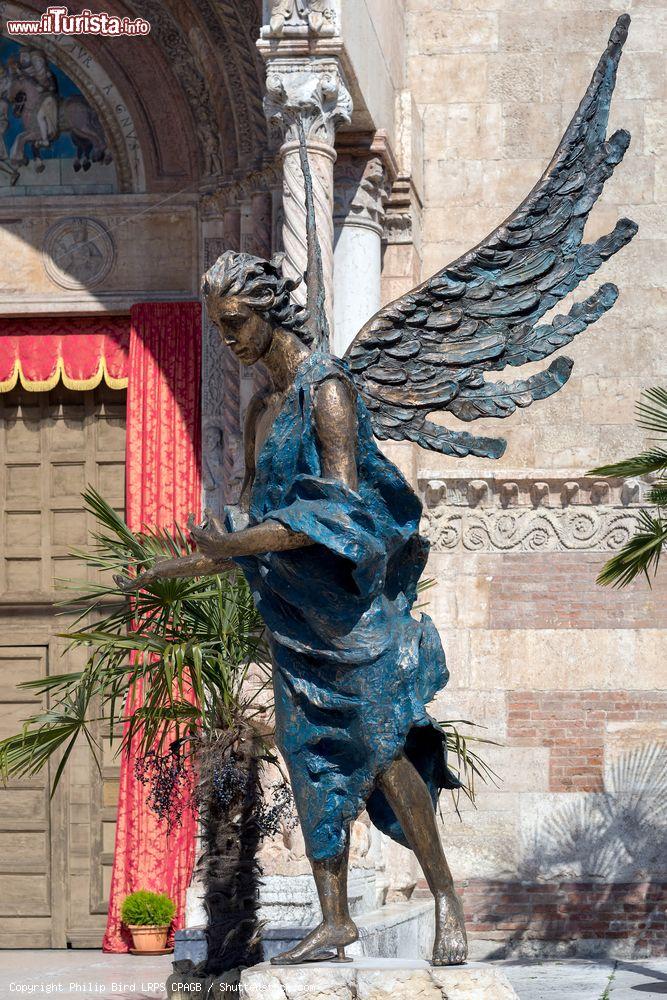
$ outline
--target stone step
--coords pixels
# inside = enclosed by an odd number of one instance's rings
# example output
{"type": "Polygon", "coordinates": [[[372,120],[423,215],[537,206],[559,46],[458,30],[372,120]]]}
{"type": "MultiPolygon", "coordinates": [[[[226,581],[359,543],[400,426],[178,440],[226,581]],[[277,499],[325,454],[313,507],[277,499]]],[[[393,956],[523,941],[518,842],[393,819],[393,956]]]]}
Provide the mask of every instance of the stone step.
{"type": "MultiPolygon", "coordinates": [[[[362,958],[389,958],[410,959],[430,957],[434,933],[434,906],[430,900],[389,904],[379,909],[354,917],[361,938],[347,949],[350,955],[362,958]]],[[[308,933],[311,928],[302,926],[288,927],[268,924],[263,931],[264,952],[266,960],[294,946],[308,933]]],[[[196,965],[206,958],[205,927],[199,926],[177,931],[175,938],[174,961],[189,960],[196,965]]]]}
{"type": "MultiPolygon", "coordinates": [[[[260,920],[271,926],[311,927],[320,920],[320,908],[312,874],[301,874],[296,876],[268,875],[262,876],[260,890],[260,920]]],[[[380,892],[375,871],[371,869],[352,868],[348,878],[348,901],[351,914],[355,919],[362,914],[376,909],[380,892]]],[[[203,926],[206,922],[206,912],[204,902],[204,887],[200,880],[194,879],[186,893],[186,924],[187,928],[203,926]]]]}

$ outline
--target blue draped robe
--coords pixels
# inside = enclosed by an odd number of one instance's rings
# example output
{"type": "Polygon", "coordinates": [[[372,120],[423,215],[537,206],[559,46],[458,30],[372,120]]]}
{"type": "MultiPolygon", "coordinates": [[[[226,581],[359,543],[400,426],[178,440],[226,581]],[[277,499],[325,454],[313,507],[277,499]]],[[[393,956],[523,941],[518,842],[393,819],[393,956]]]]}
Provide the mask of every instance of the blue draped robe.
{"type": "Polygon", "coordinates": [[[258,456],[249,512],[250,526],[270,519],[309,536],[315,544],[294,550],[237,559],[249,583],[257,607],[269,631],[273,665],[277,743],[286,760],[309,857],[315,861],[337,857],[344,850],[347,825],[366,807],[374,824],[404,846],[408,846],[397,819],[376,784],[378,775],[404,751],[427,782],[434,804],[441,789],[459,784],[447,767],[443,733],[424,708],[449,679],[444,654],[436,628],[425,613],[417,621],[410,613],[416,597],[416,586],[427,560],[428,542],[418,534],[422,505],[397,468],[382,455],[376,444],[365,405],[350,380],[345,363],[326,354],[314,354],[301,365],[281,411],[258,456]],[[333,376],[346,380],[358,401],[357,490],[322,475],[313,409],[316,386],[333,376]]]}

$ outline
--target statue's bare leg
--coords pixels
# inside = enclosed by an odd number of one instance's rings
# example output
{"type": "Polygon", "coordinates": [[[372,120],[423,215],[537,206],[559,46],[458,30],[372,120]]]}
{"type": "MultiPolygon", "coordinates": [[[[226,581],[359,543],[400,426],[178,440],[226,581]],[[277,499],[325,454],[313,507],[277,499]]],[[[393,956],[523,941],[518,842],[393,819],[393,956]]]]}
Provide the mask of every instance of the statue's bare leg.
{"type": "Polygon", "coordinates": [[[436,929],[433,953],[433,965],[451,965],[465,962],[467,955],[467,939],[464,925],[463,908],[455,890],[450,870],[443,851],[437,827],[435,813],[428,789],[415,767],[406,757],[402,755],[380,777],[378,784],[398,819],[405,835],[421,866],[430,889],[435,898],[436,929]]]}
{"type": "Polygon", "coordinates": [[[348,906],[347,883],[349,837],[344,853],[335,859],[326,861],[311,861],[313,872],[323,916],[323,921],[294,948],[270,960],[273,965],[294,965],[306,962],[331,960],[340,961],[352,961],[345,957],[345,946],[352,943],[358,939],[358,930],[350,915],[348,906]],[[330,953],[327,949],[336,949],[336,954],[330,953]]]}

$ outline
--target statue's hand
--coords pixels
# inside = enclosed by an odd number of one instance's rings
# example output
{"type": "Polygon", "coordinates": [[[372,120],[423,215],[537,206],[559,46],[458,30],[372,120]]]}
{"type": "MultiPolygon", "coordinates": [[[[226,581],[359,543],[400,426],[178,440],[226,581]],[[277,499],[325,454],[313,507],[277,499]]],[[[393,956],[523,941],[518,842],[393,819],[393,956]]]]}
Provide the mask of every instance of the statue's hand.
{"type": "Polygon", "coordinates": [[[118,574],[113,577],[115,583],[119,590],[124,594],[129,594],[144,588],[155,582],[160,577],[159,568],[162,562],[158,562],[150,569],[138,574],[134,577],[118,574]]]}
{"type": "Polygon", "coordinates": [[[211,558],[220,558],[227,554],[227,542],[229,538],[229,534],[224,527],[208,509],[204,513],[204,519],[200,525],[196,525],[192,514],[188,519],[187,526],[191,536],[199,552],[211,558]]]}
{"type": "Polygon", "coordinates": [[[115,574],[113,579],[118,589],[124,594],[128,594],[137,589],[139,585],[138,583],[139,577],[132,578],[119,574],[115,574]]]}

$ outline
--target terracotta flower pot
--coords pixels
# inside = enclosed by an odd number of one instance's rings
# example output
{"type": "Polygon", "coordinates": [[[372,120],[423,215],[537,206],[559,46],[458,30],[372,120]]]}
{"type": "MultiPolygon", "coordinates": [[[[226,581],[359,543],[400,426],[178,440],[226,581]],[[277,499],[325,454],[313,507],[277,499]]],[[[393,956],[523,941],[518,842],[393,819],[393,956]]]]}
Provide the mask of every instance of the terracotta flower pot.
{"type": "Polygon", "coordinates": [[[131,932],[135,949],[142,952],[159,951],[165,949],[169,929],[169,925],[162,926],[148,925],[128,925],[128,928],[131,932]]]}

